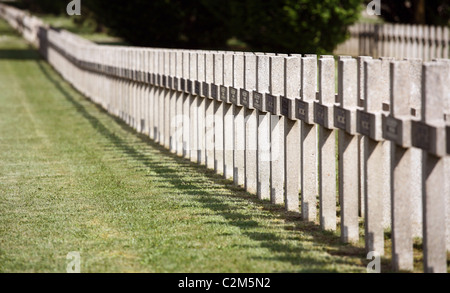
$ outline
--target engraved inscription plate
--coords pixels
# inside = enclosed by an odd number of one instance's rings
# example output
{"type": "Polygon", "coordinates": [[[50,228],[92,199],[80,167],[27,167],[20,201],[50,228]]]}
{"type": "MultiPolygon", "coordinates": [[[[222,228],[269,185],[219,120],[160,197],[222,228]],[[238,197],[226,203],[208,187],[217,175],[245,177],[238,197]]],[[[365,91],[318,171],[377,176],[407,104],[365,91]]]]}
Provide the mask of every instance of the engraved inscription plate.
{"type": "Polygon", "coordinates": [[[400,128],[402,123],[393,117],[389,116],[385,118],[384,125],[384,136],[385,138],[390,140],[397,141],[399,137],[401,130],[400,128]]]}
{"type": "Polygon", "coordinates": [[[201,93],[201,85],[199,81],[195,81],[195,93],[196,95],[200,95],[201,93]]]}
{"type": "Polygon", "coordinates": [[[208,97],[209,99],[209,87],[208,83],[204,82],[202,84],[202,93],[204,97],[208,97]]]}
{"type": "Polygon", "coordinates": [[[187,80],[187,92],[191,94],[193,94],[193,87],[192,80],[187,80]]]}
{"type": "Polygon", "coordinates": [[[320,125],[324,126],[325,124],[325,115],[326,107],[322,105],[316,103],[314,106],[315,110],[315,122],[319,124],[320,125]]]}
{"type": "Polygon", "coordinates": [[[148,73],[148,77],[147,78],[150,85],[153,85],[152,74],[150,73],[148,73]]]}
{"type": "Polygon", "coordinates": [[[183,78],[181,78],[180,81],[180,88],[182,92],[186,92],[186,80],[183,78]]]}
{"type": "Polygon", "coordinates": [[[431,135],[429,126],[421,122],[413,122],[412,137],[413,142],[413,146],[417,147],[424,150],[428,151],[432,148],[430,148],[431,139],[431,135]]]}
{"type": "Polygon", "coordinates": [[[346,114],[345,110],[341,108],[335,107],[334,114],[335,112],[335,126],[340,129],[345,130],[346,130],[346,114]]]}
{"type": "Polygon", "coordinates": [[[273,114],[276,114],[276,108],[275,101],[276,97],[272,95],[268,94],[266,94],[266,103],[267,111],[273,114]]]}
{"type": "Polygon", "coordinates": [[[240,93],[241,103],[243,105],[247,107],[249,106],[249,92],[245,90],[241,89],[240,93]]]}
{"type": "Polygon", "coordinates": [[[173,80],[173,90],[177,90],[176,91],[178,90],[178,86],[179,82],[177,77],[174,77],[173,80]]]}
{"type": "Polygon", "coordinates": [[[289,117],[290,109],[291,104],[289,99],[285,97],[281,97],[281,115],[288,117],[289,117]]]}
{"type": "Polygon", "coordinates": [[[236,106],[238,102],[237,98],[238,100],[238,93],[237,89],[236,89],[232,87],[229,88],[230,99],[231,103],[235,104],[236,106]]]}
{"type": "Polygon", "coordinates": [[[220,86],[220,100],[225,101],[223,102],[227,102],[228,100],[228,94],[227,87],[223,86],[220,86]]]}
{"type": "Polygon", "coordinates": [[[370,134],[370,115],[367,113],[362,112],[358,112],[360,116],[359,123],[359,132],[364,135],[369,136],[370,134]]]}
{"type": "Polygon", "coordinates": [[[297,118],[303,121],[307,121],[308,114],[308,104],[305,102],[300,100],[296,100],[296,118],[297,118]]]}
{"type": "Polygon", "coordinates": [[[255,108],[261,111],[264,111],[263,106],[263,96],[262,94],[255,91],[253,93],[253,104],[255,108]]]}
{"type": "Polygon", "coordinates": [[[450,154],[450,126],[447,126],[446,131],[446,142],[447,154],[450,154]]]}
{"type": "Polygon", "coordinates": [[[210,85],[211,89],[211,97],[216,100],[218,99],[218,86],[214,84],[212,84],[210,85]]]}

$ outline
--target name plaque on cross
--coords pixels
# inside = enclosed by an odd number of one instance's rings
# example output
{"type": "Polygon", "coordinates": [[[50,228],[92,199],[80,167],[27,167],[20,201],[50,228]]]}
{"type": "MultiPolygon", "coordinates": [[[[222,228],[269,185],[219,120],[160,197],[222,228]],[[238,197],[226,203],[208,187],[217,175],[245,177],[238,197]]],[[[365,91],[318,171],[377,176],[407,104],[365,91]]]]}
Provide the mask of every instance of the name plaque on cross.
{"type": "Polygon", "coordinates": [[[147,80],[148,78],[148,83],[151,85],[153,85],[152,74],[150,73],[148,73],[147,80]]]}
{"type": "Polygon", "coordinates": [[[220,100],[221,100],[228,103],[228,91],[227,87],[221,85],[220,88],[220,100]]]}
{"type": "Polygon", "coordinates": [[[416,147],[422,149],[426,151],[431,151],[431,142],[433,134],[433,129],[427,125],[421,122],[417,121],[413,121],[412,132],[412,144],[416,147]]]}
{"type": "Polygon", "coordinates": [[[230,87],[229,90],[231,104],[232,103],[236,105],[238,104],[238,92],[236,88],[230,87]]]}
{"type": "Polygon", "coordinates": [[[281,97],[281,115],[288,117],[290,117],[289,112],[290,114],[291,103],[290,99],[289,99],[285,97],[281,97]]]}
{"type": "Polygon", "coordinates": [[[175,77],[173,79],[173,90],[178,91],[178,79],[179,78],[175,77]]]}
{"type": "Polygon", "coordinates": [[[447,154],[450,154],[450,126],[447,126],[446,129],[446,142],[447,154]]]}
{"type": "Polygon", "coordinates": [[[276,106],[275,101],[276,103],[276,97],[270,94],[266,94],[266,105],[267,111],[273,114],[276,114],[276,106]]]}
{"type": "Polygon", "coordinates": [[[203,96],[209,98],[209,84],[205,82],[203,82],[202,85],[202,92],[203,96]]]}
{"type": "Polygon", "coordinates": [[[183,78],[181,78],[180,81],[180,88],[182,92],[186,92],[186,80],[183,78]]]}
{"type": "Polygon", "coordinates": [[[344,109],[337,107],[336,106],[334,111],[335,113],[335,126],[340,129],[345,130],[346,130],[346,112],[344,109]]]}
{"type": "Polygon", "coordinates": [[[248,107],[250,106],[249,101],[249,92],[247,90],[241,89],[240,93],[241,103],[244,106],[248,107]]]}
{"type": "Polygon", "coordinates": [[[359,124],[358,132],[362,134],[363,135],[370,136],[370,116],[369,114],[364,112],[358,111],[359,119],[359,124]]]}
{"type": "Polygon", "coordinates": [[[315,122],[322,126],[325,126],[325,115],[326,107],[322,105],[315,103],[315,122]]]}
{"type": "Polygon", "coordinates": [[[218,86],[214,84],[212,84],[210,85],[211,89],[211,97],[216,100],[218,100],[218,86]]]}
{"type": "Polygon", "coordinates": [[[253,94],[253,104],[255,108],[261,111],[264,111],[263,106],[263,95],[261,93],[254,91],[253,94]]]}
{"type": "Polygon", "coordinates": [[[193,87],[192,80],[187,80],[187,92],[191,94],[195,94],[193,92],[193,87]]]}
{"type": "Polygon", "coordinates": [[[393,117],[389,116],[385,118],[384,128],[384,132],[385,138],[391,140],[396,141],[398,138],[400,134],[401,130],[401,122],[393,117]]]}
{"type": "Polygon", "coordinates": [[[308,120],[309,110],[308,103],[305,102],[297,99],[296,102],[296,118],[302,120],[302,121],[306,121],[308,120]]]}
{"type": "Polygon", "coordinates": [[[199,96],[201,93],[201,83],[199,81],[195,81],[195,94],[199,96]]]}

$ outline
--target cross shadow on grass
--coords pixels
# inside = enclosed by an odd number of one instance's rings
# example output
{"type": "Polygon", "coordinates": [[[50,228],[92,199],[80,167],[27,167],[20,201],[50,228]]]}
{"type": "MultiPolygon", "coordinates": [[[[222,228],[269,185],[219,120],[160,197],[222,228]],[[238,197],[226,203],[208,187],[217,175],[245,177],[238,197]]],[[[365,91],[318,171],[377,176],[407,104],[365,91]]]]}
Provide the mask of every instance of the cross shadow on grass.
{"type": "Polygon", "coordinates": [[[55,87],[91,125],[98,133],[110,141],[113,146],[122,152],[158,174],[164,181],[183,193],[191,195],[203,206],[226,219],[226,224],[239,228],[242,234],[257,242],[259,246],[267,249],[273,253],[259,257],[266,260],[274,260],[291,263],[295,265],[306,264],[305,268],[298,271],[317,272],[335,272],[339,269],[312,269],[307,266],[323,267],[332,263],[338,265],[366,266],[365,253],[363,248],[347,244],[342,244],[338,235],[333,232],[322,231],[318,225],[301,221],[299,214],[286,212],[282,206],[273,205],[268,201],[261,201],[241,188],[233,186],[232,181],[227,180],[204,167],[177,156],[153,141],[147,135],[139,134],[117,117],[111,115],[98,105],[96,105],[97,109],[110,117],[127,132],[138,136],[143,143],[155,150],[173,164],[162,163],[147,155],[109,129],[96,117],[91,114],[77,99],[64,89],[63,82],[54,78],[43,64],[44,60],[37,63],[42,72],[55,87]],[[307,255],[302,244],[294,245],[277,234],[256,229],[260,224],[257,219],[269,218],[281,220],[286,233],[291,233],[288,240],[306,241],[299,239],[301,234],[316,246],[321,246],[331,257],[312,257],[307,255]],[[239,210],[239,203],[250,203],[265,212],[257,215],[246,214],[239,210]],[[190,184],[185,184],[183,177],[178,177],[180,168],[186,168],[197,179],[193,180],[191,175],[188,180],[190,184]],[[205,188],[205,180],[209,180],[208,188],[205,188]],[[227,191],[218,193],[218,189],[227,191]],[[224,200],[225,197],[234,201],[224,200]]]}
{"type": "Polygon", "coordinates": [[[1,59],[14,60],[36,60],[40,59],[40,57],[37,52],[33,49],[29,48],[31,49],[0,49],[0,61],[1,59]]]}

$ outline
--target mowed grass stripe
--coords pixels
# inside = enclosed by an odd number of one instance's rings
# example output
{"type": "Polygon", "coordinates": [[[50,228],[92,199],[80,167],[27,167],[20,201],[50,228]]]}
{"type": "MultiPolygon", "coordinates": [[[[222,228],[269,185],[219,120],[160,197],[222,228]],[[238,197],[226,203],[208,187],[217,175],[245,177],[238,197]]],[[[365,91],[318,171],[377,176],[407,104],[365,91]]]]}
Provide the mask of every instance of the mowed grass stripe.
{"type": "Polygon", "coordinates": [[[72,88],[45,62],[1,21],[0,30],[9,34],[0,41],[0,272],[65,272],[67,252],[76,251],[81,252],[81,272],[298,272],[307,271],[342,272],[365,271],[365,258],[361,247],[341,245],[337,234],[322,232],[316,226],[307,224],[267,202],[261,202],[205,169],[173,156],[87,100],[72,88]]]}

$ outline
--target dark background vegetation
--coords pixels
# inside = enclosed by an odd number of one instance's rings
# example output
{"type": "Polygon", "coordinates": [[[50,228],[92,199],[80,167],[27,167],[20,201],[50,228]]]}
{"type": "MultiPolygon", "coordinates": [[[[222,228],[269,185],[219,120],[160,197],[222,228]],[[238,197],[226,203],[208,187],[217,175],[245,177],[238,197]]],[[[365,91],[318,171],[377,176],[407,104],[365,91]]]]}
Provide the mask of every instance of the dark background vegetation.
{"type": "MultiPolygon", "coordinates": [[[[450,0],[381,0],[382,8],[381,13],[382,18],[388,22],[411,24],[423,24],[445,26],[449,26],[450,14],[450,0]]],[[[366,0],[367,3],[371,1],[366,0]]]]}
{"type": "MultiPolygon", "coordinates": [[[[109,33],[120,37],[132,45],[157,47],[203,49],[234,49],[259,51],[313,53],[323,54],[332,52],[334,48],[348,37],[347,28],[359,19],[361,11],[370,0],[82,0],[82,17],[76,20],[82,22],[87,19],[95,19],[99,32],[107,27],[109,33]]],[[[450,0],[382,0],[382,18],[387,22],[441,25],[449,25],[450,13],[450,0]]],[[[37,13],[64,14],[69,0],[19,0],[17,5],[37,13]]]]}

